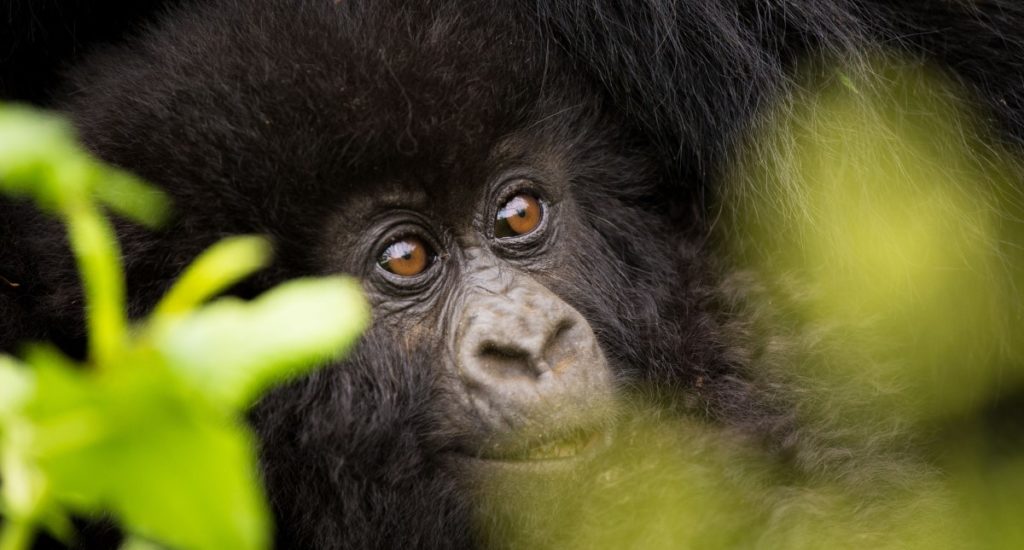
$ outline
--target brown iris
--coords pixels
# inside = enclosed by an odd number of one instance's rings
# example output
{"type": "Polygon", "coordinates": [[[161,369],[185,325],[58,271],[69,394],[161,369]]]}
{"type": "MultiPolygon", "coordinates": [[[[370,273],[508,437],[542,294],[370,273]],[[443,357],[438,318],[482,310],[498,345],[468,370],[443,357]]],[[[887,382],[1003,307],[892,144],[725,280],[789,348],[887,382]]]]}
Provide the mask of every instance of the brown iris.
{"type": "Polygon", "coordinates": [[[395,241],[386,248],[381,255],[378,262],[381,267],[394,274],[405,277],[411,277],[422,273],[431,263],[432,255],[428,248],[421,240],[414,237],[406,237],[395,241]]]}
{"type": "Polygon", "coordinates": [[[524,194],[512,196],[497,213],[495,225],[495,236],[501,238],[518,236],[532,232],[540,225],[543,213],[541,205],[537,198],[524,194]]]}

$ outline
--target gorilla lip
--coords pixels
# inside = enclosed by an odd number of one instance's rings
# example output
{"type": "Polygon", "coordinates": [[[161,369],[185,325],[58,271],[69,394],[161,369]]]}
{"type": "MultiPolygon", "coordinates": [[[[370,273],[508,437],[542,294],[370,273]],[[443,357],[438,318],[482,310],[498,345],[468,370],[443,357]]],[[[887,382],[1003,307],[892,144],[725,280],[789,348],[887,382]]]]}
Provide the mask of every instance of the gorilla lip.
{"type": "Polygon", "coordinates": [[[506,458],[506,460],[521,460],[525,461],[546,460],[555,460],[575,457],[581,454],[599,442],[600,433],[596,432],[589,433],[581,432],[568,438],[549,441],[529,448],[523,453],[506,458]]]}
{"type": "Polygon", "coordinates": [[[576,459],[595,451],[606,445],[610,436],[608,432],[599,430],[580,430],[572,431],[562,435],[530,442],[512,449],[498,448],[490,451],[486,450],[471,457],[478,460],[495,462],[518,463],[545,462],[558,462],[576,459]]]}

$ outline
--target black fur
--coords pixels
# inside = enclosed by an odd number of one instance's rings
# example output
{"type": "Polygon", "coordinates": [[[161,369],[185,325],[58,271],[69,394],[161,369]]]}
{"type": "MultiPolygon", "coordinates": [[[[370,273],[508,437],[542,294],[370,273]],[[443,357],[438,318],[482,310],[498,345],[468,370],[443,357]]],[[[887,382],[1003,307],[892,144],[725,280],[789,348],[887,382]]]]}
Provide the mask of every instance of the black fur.
{"type": "MultiPolygon", "coordinates": [[[[768,283],[748,272],[737,272],[710,242],[713,211],[709,205],[737,148],[764,112],[795,91],[800,73],[828,61],[854,68],[883,49],[938,66],[969,90],[1011,148],[1024,145],[1024,9],[1010,1],[971,2],[769,1],[655,2],[401,2],[217,0],[178,8],[130,44],[98,53],[74,69],[64,105],[88,146],[105,160],[136,172],[167,190],[177,205],[172,223],[155,234],[121,224],[134,315],[142,314],[196,253],[222,236],[239,233],[267,233],[278,248],[275,266],[237,290],[249,296],[291,277],[335,270],[324,260],[325,230],[340,205],[390,179],[413,175],[450,213],[463,206],[444,197],[472,197],[492,145],[510,135],[528,135],[569,170],[573,197],[587,223],[577,234],[580,260],[551,274],[547,283],[591,323],[624,387],[758,442],[805,473],[850,479],[852,484],[901,483],[908,477],[902,432],[854,433],[823,418],[808,422],[797,406],[807,383],[788,375],[787,363],[812,352],[801,327],[794,327],[784,308],[767,303],[768,283]]],[[[438,394],[425,348],[402,349],[383,329],[373,329],[350,360],[272,393],[253,411],[282,547],[465,547],[474,544],[474,502],[460,482],[463,473],[444,461],[445,435],[436,429],[438,394]]],[[[25,338],[53,338],[73,352],[81,353],[80,295],[57,228],[21,207],[5,206],[0,274],[23,285],[0,290],[0,349],[9,350],[25,338]]]]}

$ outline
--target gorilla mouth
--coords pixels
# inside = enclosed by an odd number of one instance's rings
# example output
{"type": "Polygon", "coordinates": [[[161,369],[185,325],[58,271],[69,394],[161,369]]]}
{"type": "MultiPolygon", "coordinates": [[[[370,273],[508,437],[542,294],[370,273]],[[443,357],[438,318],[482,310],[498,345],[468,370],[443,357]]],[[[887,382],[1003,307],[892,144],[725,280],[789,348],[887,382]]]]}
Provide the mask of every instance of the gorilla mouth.
{"type": "Polygon", "coordinates": [[[602,438],[600,432],[588,432],[580,431],[563,438],[547,441],[543,441],[522,451],[501,458],[505,460],[532,461],[545,460],[556,460],[576,457],[599,444],[602,438]]]}
{"type": "Polygon", "coordinates": [[[610,432],[595,429],[589,430],[579,429],[553,437],[539,439],[509,447],[497,446],[486,450],[473,457],[480,460],[496,462],[517,463],[524,463],[564,462],[579,459],[597,452],[609,443],[610,432]]]}

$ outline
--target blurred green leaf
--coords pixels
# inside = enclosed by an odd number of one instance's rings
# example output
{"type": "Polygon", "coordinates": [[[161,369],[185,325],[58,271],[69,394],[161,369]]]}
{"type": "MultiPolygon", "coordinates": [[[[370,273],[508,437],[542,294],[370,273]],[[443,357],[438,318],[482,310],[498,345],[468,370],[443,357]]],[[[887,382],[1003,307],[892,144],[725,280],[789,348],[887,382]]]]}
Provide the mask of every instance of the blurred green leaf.
{"type": "Polygon", "coordinates": [[[76,141],[73,129],[67,121],[55,115],[23,106],[0,104],[0,191],[33,198],[41,208],[58,213],[69,227],[68,236],[81,272],[86,299],[89,343],[92,360],[103,365],[124,345],[127,331],[124,309],[124,285],[120,261],[120,252],[110,224],[100,213],[95,204],[94,199],[137,222],[153,226],[161,221],[168,205],[166,196],[126,172],[106,166],[91,157],[76,141]]]}
{"type": "Polygon", "coordinates": [[[819,332],[822,355],[792,366],[791,373],[831,388],[828,400],[808,400],[813,419],[842,415],[850,429],[866,428],[864,438],[898,432],[911,423],[924,424],[970,412],[1008,387],[1024,383],[1021,357],[1024,311],[1019,285],[1024,279],[1024,191],[1024,164],[989,135],[957,85],[919,65],[891,60],[866,71],[846,71],[839,79],[807,83],[790,104],[769,115],[738,158],[723,197],[720,225],[731,258],[744,268],[753,269],[789,309],[783,323],[801,322],[819,332]]]}
{"type": "Polygon", "coordinates": [[[110,225],[89,202],[83,201],[68,208],[66,213],[69,230],[68,236],[75,253],[82,279],[86,301],[86,318],[88,326],[89,347],[92,360],[99,365],[107,365],[127,343],[127,319],[125,311],[125,291],[120,259],[120,250],[110,225]]]}
{"type": "Polygon", "coordinates": [[[163,547],[156,543],[137,537],[128,537],[121,546],[119,550],[165,550],[163,547]]]}
{"type": "Polygon", "coordinates": [[[151,317],[153,323],[158,324],[172,317],[189,312],[201,303],[266,265],[271,255],[269,243],[263,238],[251,236],[239,236],[225,239],[217,243],[201,254],[186,270],[156,307],[151,317]]]}
{"type": "Polygon", "coordinates": [[[110,167],[104,167],[97,183],[93,189],[93,196],[102,204],[122,216],[149,227],[157,227],[163,224],[170,210],[170,201],[160,190],[146,184],[131,173],[110,167]]]}
{"type": "Polygon", "coordinates": [[[58,116],[22,106],[12,105],[0,105],[0,190],[13,194],[33,197],[42,208],[53,211],[66,200],[81,200],[86,194],[88,181],[88,164],[72,138],[73,134],[70,124],[58,116]]]}
{"type": "Polygon", "coordinates": [[[33,197],[44,210],[57,211],[95,198],[118,213],[146,226],[154,226],[160,223],[168,210],[169,202],[166,195],[124,171],[106,166],[95,160],[77,143],[72,125],[59,116],[25,106],[0,104],[0,190],[17,195],[33,197]]]}
{"type": "Polygon", "coordinates": [[[228,297],[219,300],[181,322],[158,330],[154,338],[157,347],[167,358],[173,368],[187,377],[199,388],[209,393],[216,401],[240,408],[248,406],[269,385],[303,373],[325,360],[336,356],[353,342],[369,322],[369,313],[357,282],[346,278],[298,279],[284,284],[249,303],[228,297]]]}
{"type": "Polygon", "coordinates": [[[3,419],[12,414],[31,396],[33,389],[33,379],[31,373],[12,357],[0,355],[0,434],[4,428],[3,419]]]}
{"type": "Polygon", "coordinates": [[[258,483],[255,455],[248,429],[214,410],[153,357],[137,356],[128,358],[137,369],[87,374],[52,368],[41,368],[39,395],[27,412],[34,433],[28,453],[51,484],[56,498],[83,513],[111,510],[128,530],[184,548],[265,548],[269,521],[258,483]]]}
{"type": "MultiPolygon", "coordinates": [[[[113,228],[96,205],[97,201],[134,220],[153,226],[166,213],[166,197],[131,175],[96,162],[75,141],[71,126],[56,116],[23,107],[0,105],[0,191],[34,198],[40,206],[62,216],[83,278],[91,365],[79,365],[48,344],[28,345],[23,363],[0,355],[0,508],[5,518],[0,538],[0,550],[27,550],[38,526],[43,526],[65,541],[72,539],[68,511],[87,516],[110,514],[130,533],[183,549],[264,548],[269,545],[270,521],[260,486],[253,436],[236,413],[269,385],[308,370],[352,343],[369,319],[357,282],[339,278],[288,283],[248,304],[225,298],[204,309],[194,308],[266,264],[270,254],[268,243],[256,236],[228,239],[203,254],[159,305],[153,319],[134,335],[127,330],[123,271],[113,228]]],[[[128,546],[153,546],[132,537],[128,546]]]]}

